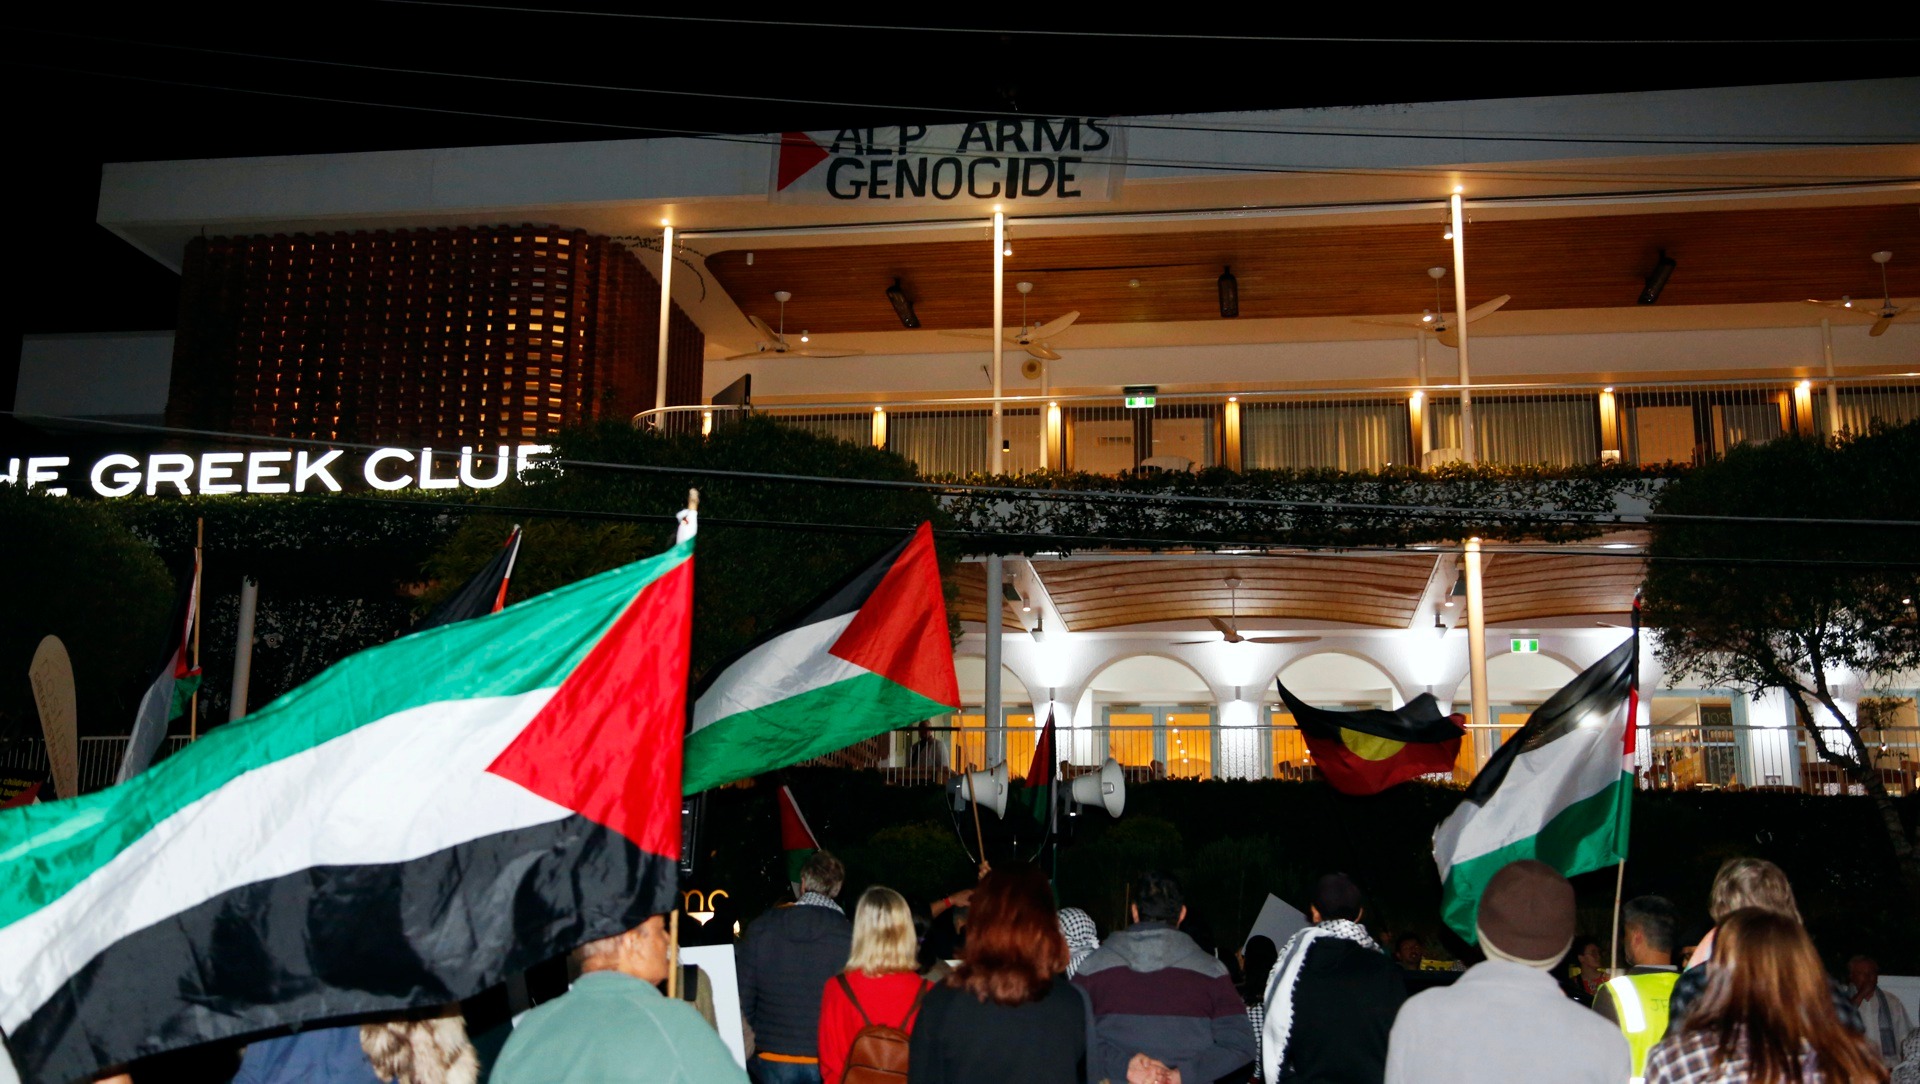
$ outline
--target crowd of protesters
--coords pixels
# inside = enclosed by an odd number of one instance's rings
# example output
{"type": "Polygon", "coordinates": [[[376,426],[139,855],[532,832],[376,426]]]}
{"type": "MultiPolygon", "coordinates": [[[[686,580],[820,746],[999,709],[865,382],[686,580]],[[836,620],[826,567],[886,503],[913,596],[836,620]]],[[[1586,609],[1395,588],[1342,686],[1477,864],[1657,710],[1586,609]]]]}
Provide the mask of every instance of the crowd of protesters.
{"type": "MultiPolygon", "coordinates": [[[[1540,1081],[1671,1084],[1920,1083],[1920,1032],[1869,956],[1854,956],[1843,984],[1824,971],[1784,873],[1767,861],[1734,858],[1721,867],[1706,903],[1715,926],[1695,945],[1681,945],[1676,906],[1654,895],[1627,902],[1618,935],[1629,967],[1610,973],[1598,939],[1577,937],[1573,887],[1553,868],[1530,859],[1510,863],[1489,881],[1478,904],[1475,942],[1484,959],[1465,969],[1427,961],[1422,938],[1405,932],[1375,940],[1361,887],[1337,872],[1314,884],[1305,927],[1280,944],[1252,936],[1235,968],[1181,930],[1188,913],[1177,881],[1148,872],[1129,885],[1126,924],[1102,940],[1087,911],[1057,907],[1051,884],[1034,868],[982,869],[978,884],[937,901],[931,923],[889,887],[867,888],[848,917],[839,903],[845,869],[824,850],[803,867],[798,900],[755,919],[737,949],[740,1006],[749,1053],[744,1074],[705,1013],[660,991],[672,958],[662,916],[576,950],[572,988],[520,1017],[486,1078],[497,1084],[641,1081],[785,1084],[1147,1084],[1540,1081]]],[[[384,1023],[320,1029],[249,1046],[237,1080],[463,1084],[483,1078],[456,1011],[384,1023]]]]}

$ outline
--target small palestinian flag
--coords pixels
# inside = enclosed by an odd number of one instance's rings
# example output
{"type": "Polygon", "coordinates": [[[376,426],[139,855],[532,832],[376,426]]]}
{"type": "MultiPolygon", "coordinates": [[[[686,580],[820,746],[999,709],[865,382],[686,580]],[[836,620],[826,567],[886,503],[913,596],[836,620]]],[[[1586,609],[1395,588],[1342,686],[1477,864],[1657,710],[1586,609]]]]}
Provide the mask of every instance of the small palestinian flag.
{"type": "Polygon", "coordinates": [[[730,662],[717,666],[697,696],[686,744],[685,789],[690,794],[836,751],[860,741],[958,709],[959,698],[943,596],[930,525],[923,523],[911,536],[854,577],[815,601],[797,618],[743,650],[730,662]]]}
{"type": "Polygon", "coordinates": [[[1058,772],[1057,736],[1054,713],[1050,707],[1046,723],[1037,741],[1032,760],[1018,798],[1044,827],[1048,825],[1053,792],[1058,772]]]}
{"type": "Polygon", "coordinates": [[[189,650],[196,608],[200,597],[201,565],[200,549],[195,548],[193,576],[178,596],[168,626],[168,642],[153,681],[139,703],[126,750],[115,782],[123,782],[148,768],[167,734],[169,722],[184,714],[201,681],[202,670],[190,663],[189,650]]]}
{"type": "Polygon", "coordinates": [[[1471,943],[1476,941],[1477,906],[1487,882],[1504,866],[1519,859],[1537,859],[1569,877],[1625,861],[1634,783],[1633,771],[1636,661],[1639,639],[1637,632],[1534,710],[1526,725],[1505,742],[1476,776],[1460,805],[1436,828],[1433,853],[1442,879],[1442,918],[1471,943]]]}
{"type": "Polygon", "coordinates": [[[0,812],[0,1028],[22,1079],[32,1084],[70,1081],[145,1055],[307,1021],[449,1003],[587,941],[615,934],[674,907],[680,832],[680,760],[690,636],[693,544],[689,522],[675,548],[484,617],[405,637],[348,658],[242,721],[225,725],[125,784],[78,798],[0,812]]]}
{"type": "Polygon", "coordinates": [[[821,846],[800,811],[789,787],[782,784],[779,791],[779,818],[782,849],[785,853],[785,866],[789,881],[795,888],[797,894],[802,866],[821,846]]]}
{"type": "Polygon", "coordinates": [[[522,538],[521,528],[516,524],[498,553],[473,576],[418,623],[412,631],[417,632],[497,612],[504,608],[506,596],[522,538]]]}
{"type": "Polygon", "coordinates": [[[1450,772],[1457,758],[1464,729],[1463,715],[1442,715],[1432,694],[1422,694],[1398,709],[1331,710],[1309,706],[1276,682],[1279,692],[1304,739],[1315,766],[1334,789],[1353,795],[1370,795],[1422,775],[1450,772]]]}

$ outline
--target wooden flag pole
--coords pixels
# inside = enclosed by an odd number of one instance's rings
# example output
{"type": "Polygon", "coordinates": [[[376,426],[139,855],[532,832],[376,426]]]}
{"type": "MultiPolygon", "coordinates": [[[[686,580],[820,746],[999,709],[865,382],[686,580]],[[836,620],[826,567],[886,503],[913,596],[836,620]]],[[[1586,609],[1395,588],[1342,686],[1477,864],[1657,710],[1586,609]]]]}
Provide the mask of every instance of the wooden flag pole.
{"type": "Polygon", "coordinates": [[[985,863],[986,859],[981,823],[978,811],[978,804],[973,775],[973,766],[969,760],[965,777],[968,785],[969,806],[972,812],[973,823],[976,830],[976,843],[980,861],[985,863]]]}
{"type": "Polygon", "coordinates": [[[682,978],[680,958],[680,910],[676,908],[669,915],[669,966],[667,980],[668,985],[667,994],[669,999],[679,999],[682,995],[682,978]]]}
{"type": "Polygon", "coordinates": [[[1613,917],[1610,940],[1611,946],[1609,961],[1609,968],[1612,975],[1619,975],[1618,959],[1624,875],[1624,859],[1617,866],[1616,891],[1614,900],[1613,917]]]}
{"type": "MultiPolygon", "coordinates": [[[[193,669],[198,671],[200,667],[201,620],[204,573],[203,566],[204,516],[196,520],[196,542],[194,552],[196,575],[193,604],[194,618],[192,645],[193,649],[193,669]]],[[[197,740],[197,721],[198,685],[190,698],[190,742],[197,740]]]]}

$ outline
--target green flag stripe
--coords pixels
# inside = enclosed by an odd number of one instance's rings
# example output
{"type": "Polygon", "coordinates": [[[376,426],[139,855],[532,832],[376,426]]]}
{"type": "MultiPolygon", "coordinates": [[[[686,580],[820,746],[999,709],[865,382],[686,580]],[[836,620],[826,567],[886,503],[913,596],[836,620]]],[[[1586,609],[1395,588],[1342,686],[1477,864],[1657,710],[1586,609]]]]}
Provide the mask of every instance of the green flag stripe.
{"type": "Polygon", "coordinates": [[[887,731],[945,713],[952,709],[874,673],[869,672],[805,692],[759,709],[737,713],[713,722],[688,736],[685,748],[684,792],[690,794],[835,751],[887,731]]]}
{"type": "Polygon", "coordinates": [[[1568,806],[1548,822],[1539,833],[1452,865],[1443,888],[1443,919],[1470,943],[1477,942],[1475,924],[1480,896],[1493,875],[1510,862],[1535,858],[1571,876],[1605,867],[1624,860],[1633,788],[1633,775],[1623,772],[1615,783],[1568,806]]]}
{"type": "Polygon", "coordinates": [[[517,694],[557,685],[571,672],[642,587],[692,555],[691,540],[659,556],[614,569],[489,616],[429,630],[353,655],[241,721],[220,727],[127,783],[70,800],[0,812],[0,928],[57,898],[157,824],[247,772],[311,748],[403,710],[437,702],[517,694]]]}

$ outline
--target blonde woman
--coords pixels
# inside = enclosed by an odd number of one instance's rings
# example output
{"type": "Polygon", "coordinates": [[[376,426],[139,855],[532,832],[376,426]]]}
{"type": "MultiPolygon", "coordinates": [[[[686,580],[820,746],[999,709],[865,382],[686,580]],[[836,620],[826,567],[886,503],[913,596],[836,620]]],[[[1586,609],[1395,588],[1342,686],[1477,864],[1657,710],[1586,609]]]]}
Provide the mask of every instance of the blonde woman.
{"type": "Polygon", "coordinates": [[[875,886],[862,893],[855,911],[850,955],[845,970],[824,985],[818,1029],[819,1066],[824,1084],[839,1084],[846,1072],[848,1054],[858,1032],[868,1025],[894,1027],[909,1034],[917,1016],[921,997],[929,985],[917,975],[917,942],[911,914],[904,897],[890,888],[875,886]]]}

